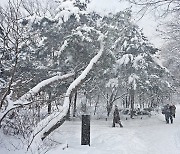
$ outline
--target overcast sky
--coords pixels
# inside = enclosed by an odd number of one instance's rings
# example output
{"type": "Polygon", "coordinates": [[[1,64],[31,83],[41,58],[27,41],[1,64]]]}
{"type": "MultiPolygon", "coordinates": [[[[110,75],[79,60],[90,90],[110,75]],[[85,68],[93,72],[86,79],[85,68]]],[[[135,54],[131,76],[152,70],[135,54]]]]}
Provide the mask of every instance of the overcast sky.
{"type": "MultiPolygon", "coordinates": [[[[143,28],[143,31],[146,37],[148,37],[149,41],[155,45],[156,47],[160,47],[161,46],[163,41],[158,37],[158,33],[156,32],[157,24],[157,20],[154,19],[153,15],[147,14],[149,15],[144,16],[141,20],[136,20],[139,19],[139,15],[135,15],[135,13],[133,17],[133,22],[137,24],[141,28],[143,28]]],[[[124,1],[120,3],[119,0],[91,0],[91,3],[88,9],[97,11],[98,12],[102,14],[106,14],[110,12],[116,12],[120,10],[123,10],[131,6],[126,2],[124,1]]],[[[3,3],[8,2],[8,0],[0,0],[0,5],[5,4],[3,3]]],[[[132,9],[136,9],[138,8],[134,8],[132,9]]]]}
{"type": "MultiPolygon", "coordinates": [[[[153,14],[148,14],[144,16],[140,21],[140,15],[135,13],[133,17],[133,22],[137,24],[141,28],[143,28],[143,31],[146,37],[148,37],[149,41],[155,45],[157,47],[161,47],[162,43],[162,41],[159,36],[158,38],[158,33],[156,31],[157,27],[157,23],[158,21],[154,18],[153,14]]],[[[107,14],[109,12],[116,12],[120,10],[123,10],[129,7],[131,5],[124,1],[122,2],[118,2],[121,0],[91,0],[90,8],[95,10],[100,13],[104,13],[107,14]]],[[[133,7],[133,10],[138,10],[138,8],[133,7]]]]}

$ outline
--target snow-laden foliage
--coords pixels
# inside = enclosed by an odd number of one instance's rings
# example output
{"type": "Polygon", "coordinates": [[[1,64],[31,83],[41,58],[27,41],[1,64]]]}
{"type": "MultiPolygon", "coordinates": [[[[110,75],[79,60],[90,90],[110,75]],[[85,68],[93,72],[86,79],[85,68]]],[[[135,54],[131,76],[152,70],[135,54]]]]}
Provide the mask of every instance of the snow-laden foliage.
{"type": "Polygon", "coordinates": [[[123,55],[122,58],[117,60],[117,63],[120,65],[127,65],[131,60],[132,58],[133,60],[133,55],[131,54],[125,54],[127,55],[123,55]]]}
{"type": "MultiPolygon", "coordinates": [[[[161,63],[159,63],[158,59],[154,55],[159,51],[153,45],[149,43],[147,39],[139,28],[131,22],[131,13],[128,9],[127,11],[115,14],[103,19],[102,22],[104,22],[103,29],[108,31],[108,44],[107,48],[115,60],[114,68],[114,75],[119,77],[121,83],[126,82],[121,86],[125,86],[130,89],[131,85],[136,89],[137,88],[147,92],[151,90],[150,86],[153,88],[154,83],[149,81],[151,81],[151,75],[158,75],[159,79],[156,84],[161,83],[159,82],[162,78],[163,74],[165,75],[167,71],[165,67],[163,67],[161,63]],[[134,78],[133,82],[127,81],[133,76],[138,76],[138,78],[134,78]],[[145,84],[149,82],[149,85],[145,84]]],[[[163,85],[159,85],[160,91],[164,92],[163,91],[163,85]]],[[[161,81],[165,84],[165,82],[161,81]]]]}
{"type": "Polygon", "coordinates": [[[175,81],[174,84],[175,87],[179,87],[180,85],[180,80],[179,75],[180,77],[179,71],[177,71],[180,67],[180,55],[179,51],[180,47],[179,45],[180,39],[180,25],[179,21],[180,17],[180,13],[178,11],[173,17],[171,21],[169,21],[165,22],[163,26],[159,27],[162,28],[162,34],[163,36],[166,40],[166,42],[162,48],[161,53],[163,61],[163,64],[168,68],[171,73],[174,80],[175,81]]]}
{"type": "Polygon", "coordinates": [[[137,80],[140,78],[135,74],[131,74],[128,79],[128,84],[131,84],[132,85],[134,90],[136,90],[137,86],[136,81],[137,80]]]}
{"type": "Polygon", "coordinates": [[[118,79],[117,78],[113,78],[109,80],[109,81],[106,85],[106,87],[118,87],[118,79]]]}

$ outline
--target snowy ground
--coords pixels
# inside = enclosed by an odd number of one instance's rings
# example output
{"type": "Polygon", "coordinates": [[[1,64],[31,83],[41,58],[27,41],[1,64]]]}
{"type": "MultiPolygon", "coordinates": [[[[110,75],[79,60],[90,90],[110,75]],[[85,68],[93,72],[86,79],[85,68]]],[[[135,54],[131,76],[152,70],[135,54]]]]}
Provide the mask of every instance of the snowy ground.
{"type": "MultiPolygon", "coordinates": [[[[47,154],[172,154],[180,154],[180,106],[177,106],[177,110],[176,117],[174,120],[174,124],[166,124],[164,118],[163,114],[158,114],[151,117],[145,117],[142,119],[140,118],[124,120],[122,122],[125,128],[121,128],[117,126],[114,128],[111,127],[112,123],[112,120],[104,121],[106,120],[91,120],[91,145],[89,146],[84,145],[80,145],[81,139],[81,121],[67,121],[58,131],[55,135],[56,141],[63,143],[54,149],[47,152],[47,154]],[[68,149],[66,147],[68,143],[68,149]]],[[[0,141],[0,154],[23,154],[26,153],[22,150],[10,151],[6,150],[0,141]]]]}

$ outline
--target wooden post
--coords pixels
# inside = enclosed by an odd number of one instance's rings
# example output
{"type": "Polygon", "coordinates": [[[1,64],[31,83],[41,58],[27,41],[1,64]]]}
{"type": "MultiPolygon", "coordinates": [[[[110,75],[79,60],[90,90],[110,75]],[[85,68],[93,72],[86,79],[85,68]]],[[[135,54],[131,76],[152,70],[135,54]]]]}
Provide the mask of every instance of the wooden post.
{"type": "Polygon", "coordinates": [[[82,115],[82,128],[81,141],[81,145],[89,145],[90,147],[90,115],[82,115]]]}

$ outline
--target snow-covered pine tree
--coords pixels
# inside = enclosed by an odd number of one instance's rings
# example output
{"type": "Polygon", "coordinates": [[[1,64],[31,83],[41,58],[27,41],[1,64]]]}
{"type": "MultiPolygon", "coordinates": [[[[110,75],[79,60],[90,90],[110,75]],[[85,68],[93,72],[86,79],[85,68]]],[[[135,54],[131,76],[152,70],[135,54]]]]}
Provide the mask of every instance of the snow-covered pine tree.
{"type": "MultiPolygon", "coordinates": [[[[131,10],[125,10],[127,11],[117,13],[117,14],[106,17],[102,20],[101,27],[104,31],[108,31],[106,51],[110,52],[112,58],[114,58],[115,63],[112,61],[111,67],[115,68],[105,73],[111,74],[111,78],[118,79],[117,86],[119,90],[120,88],[118,95],[120,96],[126,92],[129,94],[124,96],[127,98],[128,97],[126,104],[131,108],[132,114],[134,109],[134,103],[138,103],[139,97],[144,97],[144,94],[147,98],[146,103],[151,107],[159,105],[164,96],[169,95],[170,92],[172,92],[171,86],[165,77],[167,77],[168,73],[167,69],[161,65],[156,55],[158,53],[158,49],[154,47],[149,43],[147,39],[137,25],[133,24],[131,20],[131,10]]],[[[133,116],[131,113],[131,117],[133,116]]],[[[110,88],[116,88],[115,87],[110,88]]],[[[112,103],[111,106],[112,109],[112,103]]]]}

